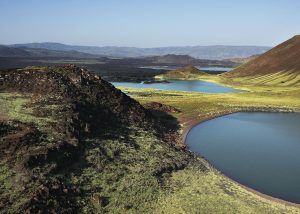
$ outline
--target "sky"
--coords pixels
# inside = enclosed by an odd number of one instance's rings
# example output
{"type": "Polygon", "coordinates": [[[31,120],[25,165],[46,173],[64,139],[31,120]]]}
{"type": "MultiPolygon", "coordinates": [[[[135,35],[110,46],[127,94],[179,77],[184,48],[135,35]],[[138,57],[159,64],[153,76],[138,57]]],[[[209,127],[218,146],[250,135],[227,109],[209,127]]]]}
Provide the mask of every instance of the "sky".
{"type": "Polygon", "coordinates": [[[117,46],[152,47],[179,46],[208,45],[253,45],[274,46],[295,35],[300,33],[300,0],[177,0],[0,0],[0,44],[8,44],[38,42],[56,42],[74,45],[117,46]]]}

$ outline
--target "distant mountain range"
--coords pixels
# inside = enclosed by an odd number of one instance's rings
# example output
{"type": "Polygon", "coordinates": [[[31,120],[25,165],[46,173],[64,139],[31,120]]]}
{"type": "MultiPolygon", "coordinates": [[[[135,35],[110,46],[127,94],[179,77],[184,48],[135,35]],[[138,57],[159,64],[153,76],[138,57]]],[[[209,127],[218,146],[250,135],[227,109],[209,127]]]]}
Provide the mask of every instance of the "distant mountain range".
{"type": "Polygon", "coordinates": [[[33,48],[22,46],[19,47],[0,45],[0,57],[53,57],[74,58],[94,58],[99,57],[99,56],[91,54],[79,52],[75,50],[63,51],[65,50],[53,50],[51,49],[33,48]]]}
{"type": "Polygon", "coordinates": [[[262,46],[227,46],[223,45],[207,46],[193,46],[171,47],[146,48],[126,47],[106,46],[102,47],[92,46],[85,46],[69,45],[58,43],[52,43],[47,42],[43,43],[36,43],[18,44],[10,45],[10,47],[22,47],[53,50],[60,51],[76,51],[85,53],[105,56],[124,57],[133,57],[156,56],[160,56],[169,54],[184,55],[188,55],[198,59],[215,59],[219,60],[231,58],[249,57],[250,56],[264,53],[270,49],[270,47],[262,46]]]}
{"type": "Polygon", "coordinates": [[[132,57],[104,57],[104,56],[85,53],[74,50],[56,50],[41,48],[34,48],[23,46],[10,46],[0,45],[0,68],[14,68],[28,66],[32,65],[41,66],[57,64],[74,64],[87,65],[96,70],[100,69],[101,65],[105,64],[111,66],[125,67],[160,66],[185,66],[189,65],[202,66],[211,66],[232,67],[237,65],[237,63],[226,60],[219,60],[197,59],[187,55],[177,55],[171,54],[158,56],[132,57]]]}

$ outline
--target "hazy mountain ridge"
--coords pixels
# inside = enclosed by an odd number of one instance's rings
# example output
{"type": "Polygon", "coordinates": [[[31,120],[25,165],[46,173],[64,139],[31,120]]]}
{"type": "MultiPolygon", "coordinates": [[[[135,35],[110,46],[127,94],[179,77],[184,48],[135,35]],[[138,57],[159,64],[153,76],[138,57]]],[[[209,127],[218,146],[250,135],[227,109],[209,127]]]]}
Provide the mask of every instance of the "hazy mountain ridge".
{"type": "Polygon", "coordinates": [[[228,46],[224,45],[202,46],[182,46],[150,48],[123,47],[111,46],[102,46],[104,47],[92,46],[66,45],[67,44],[44,42],[46,43],[37,43],[17,44],[9,45],[12,47],[17,47],[40,48],[52,50],[68,51],[73,50],[86,53],[93,54],[110,56],[123,57],[131,57],[154,56],[154,55],[158,56],[170,54],[183,55],[187,55],[191,56],[195,58],[208,59],[224,59],[229,58],[248,57],[254,55],[263,53],[270,49],[270,47],[262,46],[228,46]]]}
{"type": "Polygon", "coordinates": [[[15,46],[10,46],[0,45],[0,57],[58,57],[87,58],[92,58],[99,57],[99,56],[91,54],[81,52],[74,50],[55,50],[43,48],[34,48],[23,46],[13,47],[15,46]]]}

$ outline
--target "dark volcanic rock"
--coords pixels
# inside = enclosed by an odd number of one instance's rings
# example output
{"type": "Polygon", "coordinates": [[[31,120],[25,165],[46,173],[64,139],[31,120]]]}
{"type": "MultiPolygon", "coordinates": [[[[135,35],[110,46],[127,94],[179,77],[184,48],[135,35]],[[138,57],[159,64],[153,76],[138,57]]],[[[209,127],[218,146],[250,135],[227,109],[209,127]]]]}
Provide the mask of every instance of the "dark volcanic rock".
{"type": "Polygon", "coordinates": [[[114,127],[119,124],[130,123],[141,126],[146,126],[146,124],[151,118],[149,112],[143,108],[140,104],[116,88],[111,84],[103,80],[98,76],[91,73],[84,69],[71,65],[61,67],[37,68],[30,68],[12,71],[0,71],[0,91],[17,92],[22,92],[46,95],[51,94],[62,97],[64,102],[68,103],[70,107],[68,112],[69,116],[66,117],[65,126],[67,132],[78,137],[96,135],[104,129],[108,127],[114,127]]]}
{"type": "MultiPolygon", "coordinates": [[[[56,162],[55,170],[62,168],[73,160],[80,152],[81,148],[80,141],[87,138],[103,136],[113,133],[120,134],[120,129],[132,126],[137,126],[149,130],[162,127],[154,118],[150,112],[137,102],[106,81],[82,68],[71,65],[68,65],[63,67],[31,68],[9,71],[0,71],[0,92],[13,92],[32,93],[36,96],[48,96],[59,97],[59,100],[64,107],[61,111],[57,113],[60,118],[57,122],[53,124],[55,130],[59,133],[64,135],[61,139],[56,141],[54,147],[43,147],[31,153],[29,149],[33,144],[37,144],[45,138],[34,125],[17,123],[14,127],[4,123],[1,124],[0,135],[1,138],[0,153],[4,151],[7,157],[14,157],[17,155],[23,154],[20,162],[22,162],[21,167],[26,166],[30,168],[46,162],[56,162]],[[18,128],[18,134],[9,134],[18,128]]],[[[39,116],[47,114],[44,109],[34,109],[34,113],[39,116]]],[[[50,104],[55,104],[55,100],[50,104]]]]}
{"type": "MultiPolygon", "coordinates": [[[[36,124],[19,122],[0,118],[0,160],[5,162],[16,171],[24,176],[17,184],[24,187],[24,193],[30,200],[23,205],[26,212],[35,213],[53,210],[53,212],[72,212],[77,209],[73,200],[80,194],[73,186],[68,186],[67,182],[59,176],[62,171],[85,164],[84,157],[87,145],[85,140],[91,138],[104,138],[110,135],[120,136],[128,127],[137,127],[147,130],[156,130],[155,133],[160,134],[164,133],[158,121],[153,117],[151,112],[109,83],[103,80],[98,76],[82,68],[71,65],[60,67],[30,67],[23,69],[4,71],[0,71],[0,92],[14,92],[28,94],[32,94],[32,100],[27,106],[33,109],[33,115],[38,117],[52,115],[55,120],[47,124],[51,127],[53,139],[49,139],[49,133],[43,133],[36,124]],[[34,191],[26,192],[33,183],[38,186],[34,191]],[[48,106],[59,105],[60,109],[54,112],[48,106]],[[34,102],[38,102],[37,108],[34,102]]],[[[4,203],[0,199],[0,210],[4,203]]],[[[9,206],[9,202],[5,202],[5,206],[9,206]]]]}

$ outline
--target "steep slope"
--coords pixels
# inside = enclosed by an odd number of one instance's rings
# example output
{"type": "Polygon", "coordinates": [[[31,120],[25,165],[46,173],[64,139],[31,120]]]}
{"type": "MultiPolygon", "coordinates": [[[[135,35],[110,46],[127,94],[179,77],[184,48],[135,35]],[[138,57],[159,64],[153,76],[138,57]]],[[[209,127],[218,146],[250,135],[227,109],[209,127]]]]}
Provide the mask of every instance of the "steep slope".
{"type": "MultiPolygon", "coordinates": [[[[152,187],[149,183],[147,187],[155,192],[161,190],[157,184],[160,175],[165,171],[184,167],[189,157],[175,146],[171,145],[173,137],[167,133],[168,129],[147,110],[137,102],[96,75],[76,66],[69,65],[61,67],[28,67],[24,69],[0,71],[0,213],[79,213],[83,212],[96,213],[117,210],[144,209],[148,200],[147,195],[136,198],[136,191],[144,191],[145,185],[140,183],[154,182],[152,187]],[[127,185],[131,185],[133,190],[122,191],[127,185]],[[130,183],[134,177],[138,181],[135,185],[130,183]],[[159,162],[167,154],[166,163],[159,162]]],[[[150,197],[158,197],[154,192],[150,197]]]]}
{"type": "Polygon", "coordinates": [[[270,50],[264,54],[249,62],[237,68],[232,71],[225,74],[225,76],[238,77],[255,76],[273,74],[280,72],[298,74],[300,73],[300,34],[286,41],[270,50]]]}
{"type": "Polygon", "coordinates": [[[160,77],[168,79],[186,79],[195,77],[199,76],[208,75],[208,74],[200,70],[193,66],[186,66],[186,67],[171,71],[168,72],[162,75],[156,77],[160,77]]]}

